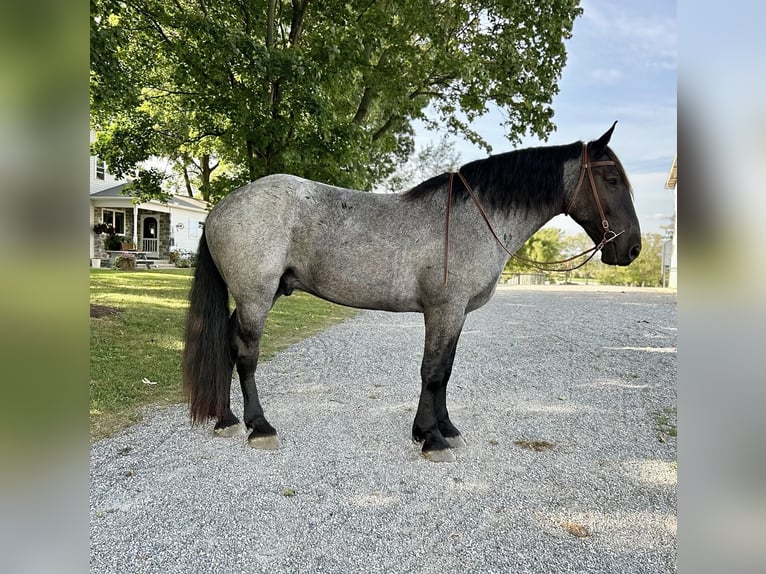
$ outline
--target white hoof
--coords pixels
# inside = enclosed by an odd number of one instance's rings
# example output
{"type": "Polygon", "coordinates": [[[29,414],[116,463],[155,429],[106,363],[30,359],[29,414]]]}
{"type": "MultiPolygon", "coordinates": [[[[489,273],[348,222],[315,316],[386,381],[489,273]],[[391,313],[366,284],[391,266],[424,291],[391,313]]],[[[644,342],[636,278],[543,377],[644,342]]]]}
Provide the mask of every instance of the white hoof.
{"type": "Polygon", "coordinates": [[[454,453],[452,453],[451,449],[442,449],[444,450],[428,451],[423,453],[424,457],[428,460],[432,462],[454,462],[456,459],[454,453]]]}
{"type": "Polygon", "coordinates": [[[261,450],[276,450],[280,448],[281,444],[277,435],[272,435],[268,436],[262,436],[250,438],[247,440],[250,447],[261,450]]]}
{"type": "Polygon", "coordinates": [[[227,438],[232,437],[244,436],[246,434],[246,430],[242,422],[237,424],[223,428],[218,428],[214,429],[214,435],[217,437],[227,438]]]}
{"type": "Polygon", "coordinates": [[[454,437],[445,437],[445,439],[451,448],[463,448],[467,446],[465,440],[459,435],[454,437]]]}

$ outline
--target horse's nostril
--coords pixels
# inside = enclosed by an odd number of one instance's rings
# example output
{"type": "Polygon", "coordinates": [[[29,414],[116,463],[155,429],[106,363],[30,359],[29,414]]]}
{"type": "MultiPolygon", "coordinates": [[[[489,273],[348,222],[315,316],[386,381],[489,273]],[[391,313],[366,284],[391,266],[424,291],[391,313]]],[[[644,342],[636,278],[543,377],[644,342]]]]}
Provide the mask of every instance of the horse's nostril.
{"type": "Polygon", "coordinates": [[[637,245],[632,246],[629,253],[632,260],[637,258],[640,253],[641,249],[641,245],[639,244],[635,244],[637,245]]]}

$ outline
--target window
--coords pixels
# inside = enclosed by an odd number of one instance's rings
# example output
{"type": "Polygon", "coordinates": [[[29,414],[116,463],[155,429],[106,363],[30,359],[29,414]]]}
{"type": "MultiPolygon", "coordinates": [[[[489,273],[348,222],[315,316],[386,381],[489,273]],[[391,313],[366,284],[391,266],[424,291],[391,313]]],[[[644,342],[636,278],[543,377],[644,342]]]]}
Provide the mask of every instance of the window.
{"type": "Polygon", "coordinates": [[[189,233],[189,238],[198,238],[200,237],[204,227],[204,222],[193,220],[190,220],[189,233]]]}
{"type": "Polygon", "coordinates": [[[125,234],[125,213],[122,211],[104,209],[102,215],[102,222],[113,226],[116,234],[123,235],[125,234]]]}
{"type": "Polygon", "coordinates": [[[102,161],[97,158],[96,157],[95,175],[97,179],[101,180],[105,180],[106,166],[105,161],[102,161]]]}

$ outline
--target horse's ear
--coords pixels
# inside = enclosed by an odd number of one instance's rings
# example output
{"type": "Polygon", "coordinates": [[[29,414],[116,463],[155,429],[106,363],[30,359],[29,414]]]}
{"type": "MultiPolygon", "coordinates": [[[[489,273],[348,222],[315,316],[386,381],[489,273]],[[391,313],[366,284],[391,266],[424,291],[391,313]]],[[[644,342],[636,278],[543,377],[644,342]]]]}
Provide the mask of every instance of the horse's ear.
{"type": "Polygon", "coordinates": [[[616,120],[612,125],[599,139],[592,142],[589,147],[593,150],[601,150],[605,149],[609,142],[617,122],[616,120]]]}

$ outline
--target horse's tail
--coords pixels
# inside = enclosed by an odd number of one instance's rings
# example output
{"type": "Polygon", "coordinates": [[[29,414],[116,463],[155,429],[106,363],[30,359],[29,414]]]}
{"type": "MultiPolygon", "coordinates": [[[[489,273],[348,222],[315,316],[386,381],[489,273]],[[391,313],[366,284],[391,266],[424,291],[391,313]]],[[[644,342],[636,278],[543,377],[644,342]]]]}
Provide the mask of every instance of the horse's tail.
{"type": "Polygon", "coordinates": [[[190,304],[185,324],[183,362],[183,386],[185,395],[190,407],[190,415],[193,423],[203,422],[211,418],[222,418],[228,409],[233,363],[229,323],[229,299],[227,286],[212,258],[203,232],[199,245],[196,268],[189,297],[190,304]]]}

